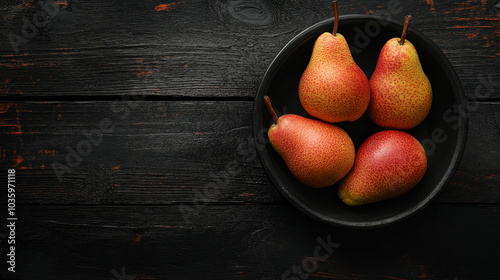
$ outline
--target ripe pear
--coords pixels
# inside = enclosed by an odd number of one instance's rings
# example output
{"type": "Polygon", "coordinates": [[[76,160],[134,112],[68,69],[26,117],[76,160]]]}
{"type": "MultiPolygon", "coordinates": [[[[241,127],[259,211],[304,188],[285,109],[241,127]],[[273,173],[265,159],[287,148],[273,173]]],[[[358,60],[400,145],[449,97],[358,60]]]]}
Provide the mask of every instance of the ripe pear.
{"type": "Polygon", "coordinates": [[[358,149],[354,165],[350,172],[340,183],[338,191],[338,195],[343,202],[350,206],[357,206],[381,201],[401,196],[414,188],[423,177],[427,168],[427,160],[425,152],[419,141],[409,134],[405,132],[397,130],[386,130],[374,134],[367,138],[358,149]]]}
{"type": "Polygon", "coordinates": [[[278,118],[272,107],[268,96],[265,97],[267,107],[273,116],[274,122],[268,130],[268,137],[273,147],[283,159],[291,172],[299,181],[308,186],[315,188],[321,188],[333,185],[347,174],[354,164],[355,150],[352,140],[344,130],[336,125],[317,120],[307,118],[293,114],[285,114],[278,118]]]}
{"type": "Polygon", "coordinates": [[[382,128],[391,129],[410,129],[421,123],[426,117],[430,110],[432,102],[432,88],[429,80],[422,68],[417,51],[411,42],[406,39],[406,32],[412,16],[406,16],[405,25],[401,39],[397,38],[393,38],[387,41],[383,47],[379,56],[375,70],[370,79],[371,97],[370,104],[368,110],[368,115],[373,122],[382,128]]]}
{"type": "Polygon", "coordinates": [[[334,0],[335,20],[334,30],[333,33],[326,32],[320,35],[315,42],[310,60],[300,79],[298,91],[300,101],[304,109],[312,116],[328,122],[354,121],[360,118],[364,113],[369,105],[370,95],[369,82],[365,74],[354,61],[347,43],[345,39],[341,34],[336,32],[338,24],[338,10],[336,2],[334,0]]]}

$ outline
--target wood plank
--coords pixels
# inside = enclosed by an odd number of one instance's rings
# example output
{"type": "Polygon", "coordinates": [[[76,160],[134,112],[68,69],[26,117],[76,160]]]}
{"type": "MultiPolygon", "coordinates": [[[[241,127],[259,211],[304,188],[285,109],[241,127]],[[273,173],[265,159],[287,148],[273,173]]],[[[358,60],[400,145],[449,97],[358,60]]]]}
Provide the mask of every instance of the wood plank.
{"type": "MultiPolygon", "coordinates": [[[[199,198],[199,194],[204,192],[207,185],[215,182],[220,185],[220,193],[207,198],[206,204],[286,203],[270,182],[255,153],[251,131],[253,102],[241,101],[198,102],[188,101],[150,102],[100,102],[26,102],[4,103],[0,112],[2,120],[0,150],[0,169],[17,168],[19,183],[19,204],[169,204],[191,203],[199,198]],[[102,141],[94,131],[92,136],[99,145],[91,145],[92,151],[83,156],[80,165],[72,155],[67,162],[70,149],[76,151],[81,143],[90,143],[82,131],[100,130],[100,123],[108,119],[113,129],[111,133],[103,132],[102,141]],[[56,163],[64,164],[72,170],[62,170],[61,183],[51,165],[56,163]]],[[[470,127],[466,149],[460,167],[447,188],[437,201],[448,203],[498,203],[500,199],[500,171],[498,166],[500,134],[500,102],[480,103],[471,104],[470,127]]],[[[82,151],[87,152],[87,146],[80,146],[82,151]]]]}
{"type": "MultiPolygon", "coordinates": [[[[312,220],[288,205],[271,205],[265,206],[248,205],[244,206],[209,206],[187,225],[174,206],[149,207],[135,206],[117,206],[103,207],[27,206],[19,207],[16,231],[16,277],[4,270],[0,272],[1,279],[39,279],[41,274],[46,279],[118,279],[113,270],[123,277],[122,270],[135,279],[295,279],[291,276],[282,278],[283,274],[294,266],[301,266],[304,260],[311,266],[308,274],[301,267],[301,272],[313,279],[496,279],[500,277],[498,232],[500,228],[500,212],[497,206],[433,205],[404,222],[385,228],[361,231],[328,226],[312,220]],[[311,259],[320,243],[318,238],[330,244],[331,252],[321,249],[316,253],[319,259],[316,268],[311,259]]],[[[3,254],[6,249],[3,241],[1,247],[3,254]]]]}
{"type": "MultiPolygon", "coordinates": [[[[98,96],[130,94],[194,97],[230,97],[253,98],[265,70],[282,47],[297,34],[309,26],[334,15],[330,5],[324,1],[257,1],[181,1],[170,3],[155,1],[66,1],[60,1],[47,23],[41,22],[33,35],[18,47],[19,51],[15,53],[8,34],[23,35],[22,31],[29,26],[22,19],[32,20],[34,14],[43,10],[40,1],[8,2],[2,4],[0,14],[3,19],[0,29],[4,39],[0,41],[0,93],[4,96],[40,97],[45,96],[98,96]]],[[[499,98],[497,69],[498,61],[498,10],[493,1],[484,1],[484,5],[468,0],[454,1],[413,1],[363,2],[347,0],[340,4],[340,14],[377,14],[402,22],[404,15],[411,13],[414,17],[411,27],[421,31],[432,39],[445,52],[461,79],[468,98],[499,98]],[[491,87],[484,87],[485,80],[491,87]]]]}

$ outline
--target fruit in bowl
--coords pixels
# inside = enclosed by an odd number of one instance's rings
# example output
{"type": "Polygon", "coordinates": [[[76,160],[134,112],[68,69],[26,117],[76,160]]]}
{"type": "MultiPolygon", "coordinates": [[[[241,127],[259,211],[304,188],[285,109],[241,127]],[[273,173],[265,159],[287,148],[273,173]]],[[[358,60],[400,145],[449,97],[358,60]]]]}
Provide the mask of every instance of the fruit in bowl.
{"type": "Polygon", "coordinates": [[[350,206],[358,206],[398,197],[406,193],[416,186],[423,177],[426,171],[427,165],[427,160],[425,152],[419,141],[409,134],[405,132],[396,130],[384,130],[374,134],[364,141],[356,153],[354,166],[347,176],[341,182],[338,191],[338,195],[343,202],[350,206]]]}
{"type": "MultiPolygon", "coordinates": [[[[427,169],[420,182],[405,194],[395,198],[354,207],[345,204],[338,196],[338,188],[342,180],[328,187],[312,188],[299,181],[290,170],[282,156],[275,150],[269,140],[268,132],[274,121],[265,104],[263,97],[267,95],[272,99],[274,108],[279,111],[295,114],[313,120],[324,121],[309,114],[302,105],[298,92],[300,80],[311,59],[315,42],[324,32],[331,32],[334,21],[334,17],[317,23],[301,32],[288,42],[276,56],[263,76],[255,98],[253,114],[253,135],[258,154],[264,169],[277,190],[295,207],[306,214],[320,221],[330,224],[354,228],[369,228],[387,226],[412,216],[430,204],[446,187],[458,166],[465,147],[468,123],[465,115],[453,112],[453,108],[467,106],[459,79],[443,51],[426,36],[417,30],[410,28],[407,37],[417,50],[422,69],[428,78],[433,92],[431,108],[425,119],[415,127],[404,131],[419,141],[425,149],[427,158],[427,169]],[[435,140],[436,135],[441,135],[439,140],[435,140]]],[[[339,31],[344,37],[350,48],[353,59],[370,80],[383,47],[391,38],[400,37],[403,29],[402,21],[395,21],[376,15],[339,15],[339,31]],[[362,46],[357,44],[360,32],[378,24],[379,32],[365,33],[367,40],[362,46]]],[[[355,121],[345,121],[334,123],[348,134],[357,150],[372,135],[385,129],[375,124],[366,113],[355,121]]]]}
{"type": "Polygon", "coordinates": [[[337,32],[338,24],[338,10],[337,1],[333,1],[336,21],[332,33],[326,32],[320,35],[316,40],[309,63],[302,75],[299,83],[298,92],[301,103],[305,110],[311,115],[322,120],[329,122],[356,121],[363,115],[369,105],[370,95],[370,91],[369,82],[365,74],[359,67],[354,60],[344,36],[337,32]]]}
{"type": "Polygon", "coordinates": [[[417,51],[411,42],[406,39],[407,30],[412,16],[406,16],[403,30],[401,38],[393,38],[387,41],[380,53],[375,70],[370,79],[370,85],[371,93],[368,114],[371,120],[380,127],[390,129],[410,129],[420,124],[426,117],[430,110],[432,102],[432,87],[428,79],[421,66],[417,51]]]}
{"type": "Polygon", "coordinates": [[[337,32],[338,20],[338,8],[337,1],[333,1],[335,20],[333,33],[325,32],[316,39],[310,60],[300,79],[298,93],[301,104],[308,113],[321,120],[314,120],[294,114],[287,114],[278,118],[268,96],[263,97],[274,122],[268,132],[269,139],[274,149],[279,153],[294,176],[301,182],[309,187],[322,188],[330,186],[347,176],[341,183],[338,194],[342,202],[350,206],[357,206],[381,201],[401,196],[411,190],[424,176],[427,166],[426,154],[420,143],[408,133],[392,130],[379,132],[371,136],[364,142],[356,154],[351,138],[342,128],[326,122],[357,121],[369,106],[369,117],[379,126],[393,128],[412,128],[423,121],[430,109],[432,98],[432,91],[429,81],[422,69],[415,49],[409,41],[405,40],[411,16],[406,16],[401,38],[390,39],[383,47],[374,73],[369,82],[365,74],[354,61],[345,38],[337,32]]]}
{"type": "Polygon", "coordinates": [[[287,114],[278,118],[271,104],[270,98],[266,96],[264,98],[269,111],[273,117],[274,122],[271,126],[268,132],[269,139],[273,147],[281,156],[294,176],[305,185],[316,188],[329,187],[344,177],[351,169],[354,163],[355,151],[353,143],[348,134],[341,128],[335,125],[320,121],[306,118],[295,114],[287,114]]]}

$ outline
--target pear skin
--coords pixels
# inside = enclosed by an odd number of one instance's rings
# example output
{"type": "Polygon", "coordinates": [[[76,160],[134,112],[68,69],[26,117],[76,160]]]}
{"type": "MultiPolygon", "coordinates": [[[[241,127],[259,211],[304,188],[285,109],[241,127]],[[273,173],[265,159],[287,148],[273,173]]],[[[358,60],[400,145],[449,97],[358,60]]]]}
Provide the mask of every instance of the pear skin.
{"type": "Polygon", "coordinates": [[[396,130],[386,130],[374,134],[367,138],[362,144],[357,151],[354,165],[349,173],[340,183],[338,191],[339,198],[346,204],[350,206],[357,206],[381,201],[398,197],[408,192],[417,185],[419,181],[423,178],[427,168],[427,158],[424,150],[419,141],[409,134],[405,132],[396,130]]]}
{"type": "Polygon", "coordinates": [[[410,129],[418,125],[425,119],[429,112],[432,104],[432,88],[429,80],[422,68],[416,49],[410,41],[406,40],[400,45],[400,38],[391,38],[383,47],[379,56],[375,70],[370,79],[371,97],[370,104],[368,110],[368,115],[375,124],[386,129],[399,129],[403,130],[410,129]]]}
{"type": "Polygon", "coordinates": [[[370,93],[369,82],[365,74],[354,61],[345,38],[339,32],[335,36],[331,33],[325,32],[317,38],[313,50],[309,63],[302,75],[299,84],[298,92],[300,101],[305,110],[312,116],[331,123],[346,121],[354,121],[360,118],[366,110],[369,104],[370,98],[370,93]]]}
{"type": "Polygon", "coordinates": [[[346,132],[341,128],[335,125],[316,120],[309,119],[298,115],[291,114],[287,114],[280,117],[276,123],[272,124],[268,132],[269,139],[273,147],[283,159],[291,172],[299,181],[308,186],[315,188],[321,188],[333,185],[347,174],[354,164],[355,150],[352,140],[346,132]]]}

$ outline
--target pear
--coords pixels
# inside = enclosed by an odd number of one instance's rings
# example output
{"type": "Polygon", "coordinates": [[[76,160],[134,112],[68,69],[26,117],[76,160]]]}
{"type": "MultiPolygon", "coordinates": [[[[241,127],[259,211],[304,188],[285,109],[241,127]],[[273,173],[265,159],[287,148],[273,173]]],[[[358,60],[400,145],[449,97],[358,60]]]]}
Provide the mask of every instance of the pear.
{"type": "Polygon", "coordinates": [[[411,42],[406,39],[406,35],[411,16],[406,16],[403,31],[401,38],[393,38],[387,41],[380,52],[375,70],[370,79],[371,97],[368,113],[369,118],[377,125],[383,128],[390,129],[410,129],[421,123],[426,117],[430,110],[432,102],[432,88],[429,80],[422,68],[417,51],[411,42]]]}
{"type": "Polygon", "coordinates": [[[350,206],[357,206],[381,201],[398,197],[406,193],[416,186],[419,181],[423,178],[427,168],[427,158],[424,149],[417,139],[405,132],[397,130],[386,130],[374,134],[367,138],[361,145],[356,153],[356,157],[354,165],[350,172],[340,183],[338,191],[338,195],[343,202],[350,206]]]}
{"type": "Polygon", "coordinates": [[[274,122],[268,130],[268,137],[272,146],[283,159],[291,173],[301,182],[306,185],[315,188],[321,188],[333,185],[347,174],[354,164],[355,150],[352,140],[344,130],[336,125],[317,120],[310,119],[299,115],[291,114],[285,114],[278,118],[272,107],[269,97],[264,97],[267,106],[273,117],[274,122]]]}
{"type": "Polygon", "coordinates": [[[300,79],[298,91],[300,101],[304,109],[312,116],[331,123],[347,121],[354,121],[360,118],[364,113],[369,105],[370,95],[369,82],[367,77],[354,60],[344,36],[337,32],[338,20],[338,11],[337,2],[334,0],[335,21],[333,33],[326,32],[320,35],[315,42],[310,60],[300,79]]]}

